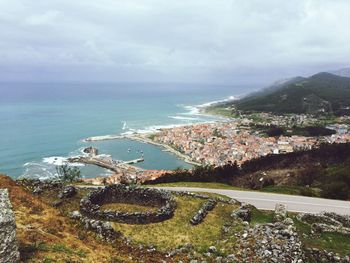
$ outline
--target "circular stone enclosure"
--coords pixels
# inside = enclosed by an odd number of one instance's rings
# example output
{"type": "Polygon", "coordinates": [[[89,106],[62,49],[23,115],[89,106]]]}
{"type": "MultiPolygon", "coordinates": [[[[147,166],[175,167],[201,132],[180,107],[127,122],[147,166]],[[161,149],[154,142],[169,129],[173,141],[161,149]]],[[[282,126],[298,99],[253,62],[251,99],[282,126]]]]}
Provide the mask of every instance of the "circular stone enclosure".
{"type": "Polygon", "coordinates": [[[88,217],[100,220],[112,221],[130,224],[146,224],[159,222],[167,220],[173,216],[177,205],[175,200],[170,193],[158,189],[150,188],[131,187],[123,184],[118,184],[116,185],[112,185],[89,193],[80,201],[80,209],[82,214],[88,217]],[[110,204],[113,203],[123,203],[147,206],[156,206],[160,208],[156,211],[138,212],[132,212],[104,210],[101,210],[101,206],[105,204],[110,204]]]}

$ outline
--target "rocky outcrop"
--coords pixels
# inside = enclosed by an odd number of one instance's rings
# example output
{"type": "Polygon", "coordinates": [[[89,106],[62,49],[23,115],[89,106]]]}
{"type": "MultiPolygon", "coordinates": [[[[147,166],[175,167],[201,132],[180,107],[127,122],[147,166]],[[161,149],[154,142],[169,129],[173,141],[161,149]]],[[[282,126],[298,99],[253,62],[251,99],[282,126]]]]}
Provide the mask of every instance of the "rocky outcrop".
{"type": "Polygon", "coordinates": [[[99,220],[113,221],[131,224],[145,224],[159,222],[166,220],[172,217],[177,205],[175,200],[170,193],[160,190],[152,188],[147,188],[131,187],[121,184],[110,186],[91,192],[80,201],[80,211],[87,217],[99,220]],[[107,210],[102,211],[100,208],[103,204],[107,204],[109,203],[123,203],[136,204],[146,206],[159,207],[157,211],[137,212],[131,213],[127,212],[107,210]]]}
{"type": "Polygon", "coordinates": [[[299,214],[298,217],[299,220],[309,224],[312,224],[317,223],[330,225],[337,226],[342,226],[342,223],[334,219],[323,214],[318,214],[302,213],[304,214],[299,214]]]}
{"type": "Polygon", "coordinates": [[[329,252],[325,250],[320,250],[316,248],[307,248],[306,250],[306,254],[309,259],[313,261],[311,262],[318,262],[337,263],[350,263],[350,258],[349,256],[341,257],[338,255],[332,252],[329,252]]]}
{"type": "Polygon", "coordinates": [[[201,223],[209,212],[209,211],[213,210],[217,203],[217,201],[213,199],[209,199],[209,200],[203,203],[203,204],[197,213],[190,219],[190,223],[193,225],[196,225],[201,223]]]}
{"type": "Polygon", "coordinates": [[[252,262],[269,263],[273,262],[277,263],[282,262],[292,262],[299,263],[304,262],[304,256],[301,242],[294,226],[279,222],[271,224],[256,225],[255,227],[247,229],[236,235],[238,240],[236,247],[237,252],[232,258],[234,260],[229,262],[252,262]]]}
{"type": "Polygon", "coordinates": [[[83,151],[85,153],[89,154],[93,156],[98,155],[98,149],[90,146],[90,147],[85,148],[83,151]]]}
{"type": "Polygon", "coordinates": [[[348,227],[350,224],[350,220],[349,216],[345,215],[341,215],[333,213],[323,212],[325,213],[315,214],[309,214],[307,213],[298,215],[298,219],[302,221],[311,225],[313,230],[315,233],[330,232],[334,232],[343,234],[350,235],[350,227],[348,227]]]}
{"type": "Polygon", "coordinates": [[[345,227],[346,227],[350,228],[350,216],[348,215],[342,215],[331,212],[323,212],[322,215],[325,216],[326,216],[335,220],[339,222],[345,227]]]}
{"type": "Polygon", "coordinates": [[[78,211],[72,211],[69,216],[71,219],[78,220],[82,223],[82,225],[86,230],[90,230],[94,232],[102,239],[106,241],[111,243],[115,242],[117,238],[122,236],[123,235],[119,232],[115,231],[112,226],[111,223],[92,219],[82,216],[80,212],[78,211]]]}
{"type": "Polygon", "coordinates": [[[275,206],[274,217],[274,221],[276,222],[280,222],[284,221],[287,217],[287,209],[286,205],[278,203],[275,206]]]}
{"type": "Polygon", "coordinates": [[[8,263],[19,262],[19,257],[18,246],[16,238],[16,227],[14,215],[12,210],[12,206],[9,199],[8,190],[6,189],[0,189],[0,262],[4,262],[8,263]]]}
{"type": "Polygon", "coordinates": [[[251,220],[252,209],[255,208],[251,205],[246,204],[244,205],[243,205],[238,209],[232,212],[231,217],[236,218],[238,218],[242,220],[243,221],[250,222],[251,220]]]}
{"type": "Polygon", "coordinates": [[[22,186],[33,193],[34,194],[40,195],[44,190],[48,190],[59,189],[63,187],[63,184],[61,180],[45,180],[26,178],[16,180],[17,184],[22,186]]]}
{"type": "Polygon", "coordinates": [[[61,198],[59,199],[74,197],[72,196],[76,195],[77,191],[75,187],[73,186],[65,186],[65,188],[64,186],[60,192],[59,191],[58,198],[61,198]]]}

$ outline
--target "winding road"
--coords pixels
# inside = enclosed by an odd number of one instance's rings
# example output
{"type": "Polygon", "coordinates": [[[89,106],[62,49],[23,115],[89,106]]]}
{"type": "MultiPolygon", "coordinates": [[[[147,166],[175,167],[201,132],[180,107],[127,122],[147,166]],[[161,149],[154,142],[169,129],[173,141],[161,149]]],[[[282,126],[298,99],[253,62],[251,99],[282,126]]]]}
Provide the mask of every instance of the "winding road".
{"type": "MultiPolygon", "coordinates": [[[[223,195],[237,200],[243,203],[251,204],[262,210],[274,210],[276,203],[281,203],[286,205],[288,211],[293,212],[313,213],[328,212],[332,212],[345,215],[350,215],[350,201],[347,201],[328,199],[283,194],[266,193],[255,191],[246,191],[234,190],[220,189],[206,188],[184,187],[158,187],[154,186],[155,188],[173,191],[202,192],[213,193],[223,195]]],[[[74,185],[79,188],[97,188],[101,186],[74,185]]]]}
{"type": "Polygon", "coordinates": [[[224,195],[242,202],[251,204],[259,209],[266,210],[274,210],[276,203],[281,203],[287,205],[287,210],[291,212],[298,212],[317,213],[325,211],[329,212],[333,212],[346,215],[350,215],[350,201],[345,201],[310,197],[290,195],[270,193],[265,193],[253,191],[242,191],[236,190],[216,189],[202,188],[186,187],[157,187],[157,188],[174,191],[203,192],[214,193],[224,195]]]}

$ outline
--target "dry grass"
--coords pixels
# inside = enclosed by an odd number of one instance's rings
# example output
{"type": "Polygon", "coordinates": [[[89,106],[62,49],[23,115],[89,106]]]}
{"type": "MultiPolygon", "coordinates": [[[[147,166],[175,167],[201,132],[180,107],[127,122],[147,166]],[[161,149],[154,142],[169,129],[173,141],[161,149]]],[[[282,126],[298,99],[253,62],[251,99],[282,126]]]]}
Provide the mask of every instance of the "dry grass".
{"type": "Polygon", "coordinates": [[[50,206],[24,190],[8,177],[0,175],[0,188],[8,188],[16,219],[17,233],[22,262],[132,262],[126,252],[121,253],[109,244],[96,240],[93,234],[79,229],[75,223],[69,219],[61,215],[59,211],[50,206]]]}
{"type": "Polygon", "coordinates": [[[165,250],[173,249],[190,242],[198,251],[204,251],[210,246],[215,244],[222,236],[221,232],[223,224],[227,221],[231,221],[230,215],[232,211],[238,207],[236,206],[219,203],[214,210],[210,212],[202,223],[196,226],[192,226],[189,222],[190,218],[197,212],[204,200],[190,197],[176,197],[178,205],[173,218],[163,222],[151,224],[146,226],[138,225],[132,225],[117,223],[113,224],[115,229],[123,232],[125,236],[129,237],[138,243],[150,245],[155,245],[158,249],[165,250]]]}

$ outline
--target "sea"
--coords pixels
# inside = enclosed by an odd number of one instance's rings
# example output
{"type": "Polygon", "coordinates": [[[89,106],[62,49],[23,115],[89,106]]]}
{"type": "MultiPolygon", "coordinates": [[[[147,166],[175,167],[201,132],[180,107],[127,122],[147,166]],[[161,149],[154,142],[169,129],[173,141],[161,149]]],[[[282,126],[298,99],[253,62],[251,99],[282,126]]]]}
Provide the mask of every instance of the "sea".
{"type": "MultiPolygon", "coordinates": [[[[67,157],[81,155],[84,148],[90,146],[98,148],[99,153],[110,155],[115,159],[122,160],[131,160],[139,157],[143,154],[145,161],[137,164],[140,168],[151,169],[163,169],[190,168],[191,166],[172,154],[156,146],[129,140],[115,140],[95,142],[84,142],[83,139],[94,136],[149,132],[181,125],[210,122],[223,121],[223,117],[204,115],[199,112],[199,108],[214,102],[227,100],[240,97],[257,87],[246,85],[215,85],[170,83],[166,84],[151,83],[0,83],[0,173],[6,174],[14,178],[23,177],[31,177],[45,179],[56,176],[56,166],[64,164],[67,157]]],[[[83,177],[87,178],[110,175],[109,171],[95,166],[74,164],[79,166],[83,177]]]]}

